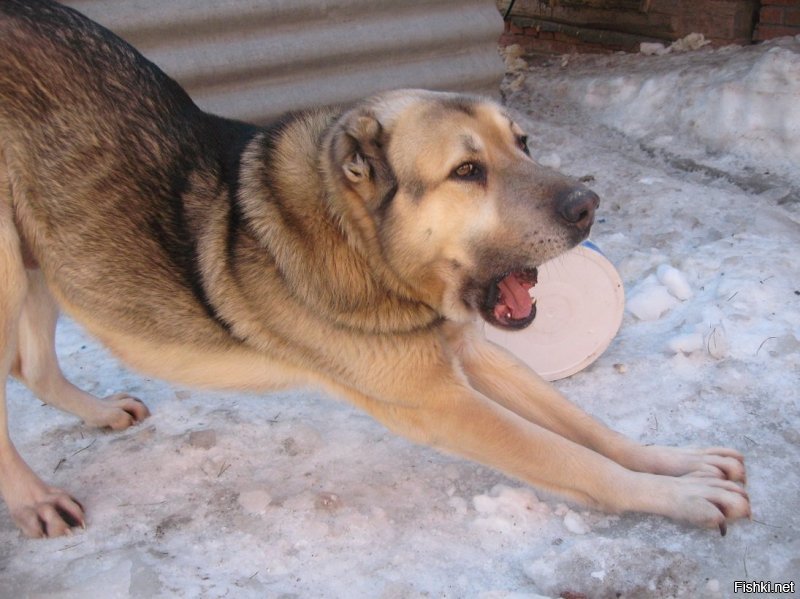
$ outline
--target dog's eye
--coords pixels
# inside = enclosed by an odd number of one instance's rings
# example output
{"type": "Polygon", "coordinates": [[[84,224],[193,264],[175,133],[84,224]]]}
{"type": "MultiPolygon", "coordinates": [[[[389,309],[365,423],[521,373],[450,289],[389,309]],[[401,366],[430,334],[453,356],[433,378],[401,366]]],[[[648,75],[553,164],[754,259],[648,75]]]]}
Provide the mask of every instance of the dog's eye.
{"type": "Polygon", "coordinates": [[[523,135],[517,138],[517,142],[519,147],[526,155],[530,156],[530,152],[528,146],[528,135],[523,135]]]}
{"type": "Polygon", "coordinates": [[[481,181],[485,180],[485,172],[483,168],[480,164],[473,162],[465,162],[458,166],[453,172],[453,176],[458,179],[469,181],[481,181]]]}
{"type": "Polygon", "coordinates": [[[460,177],[463,178],[470,176],[475,170],[475,165],[472,163],[464,163],[455,169],[455,174],[460,177]]]}

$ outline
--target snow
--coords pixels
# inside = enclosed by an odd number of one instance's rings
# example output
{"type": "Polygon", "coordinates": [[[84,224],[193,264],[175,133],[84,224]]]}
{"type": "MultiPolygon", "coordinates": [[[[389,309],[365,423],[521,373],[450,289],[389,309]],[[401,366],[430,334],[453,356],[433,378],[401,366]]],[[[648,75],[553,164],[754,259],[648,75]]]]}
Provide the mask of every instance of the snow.
{"type": "Polygon", "coordinates": [[[510,106],[523,113],[533,153],[588,183],[603,199],[593,238],[619,270],[633,302],[637,292],[654,294],[641,302],[670,306],[643,320],[630,310],[614,343],[592,366],[557,385],[584,408],[642,443],[731,445],[746,453],[754,520],[730,523],[726,537],[656,517],[633,514],[611,516],[574,505],[474,464],[401,440],[355,409],[314,392],[298,390],[256,396],[180,389],[127,371],[69,320],[60,323],[59,350],[65,372],[79,385],[101,396],[125,389],[146,400],[153,414],[144,424],[120,433],[97,432],[39,403],[20,384],[9,384],[13,439],[32,467],[50,482],[73,490],[88,510],[88,528],[63,539],[23,540],[3,509],[0,513],[0,596],[17,598],[154,597],[471,597],[499,599],[570,596],[660,598],[733,597],[733,580],[800,581],[800,259],[800,39],[787,38],[758,46],[660,55],[567,56],[526,68],[517,56],[504,90],[510,106]]]}
{"type": "Polygon", "coordinates": [[[586,64],[564,71],[565,78],[554,78],[549,84],[563,93],[567,100],[592,111],[594,119],[626,134],[652,150],[686,154],[689,159],[697,153],[718,154],[718,167],[726,168],[730,159],[735,158],[756,169],[766,169],[789,177],[800,162],[800,63],[797,56],[797,42],[790,37],[769,45],[744,48],[731,47],[714,52],[700,52],[645,58],[633,55],[622,61],[616,56],[605,61],[586,64]]]}
{"type": "Polygon", "coordinates": [[[657,320],[679,303],[677,299],[670,293],[667,287],[659,284],[655,275],[651,275],[634,288],[626,302],[626,309],[639,319],[648,321],[657,320]]]}
{"type": "Polygon", "coordinates": [[[692,297],[692,290],[684,274],[679,270],[667,264],[662,264],[657,269],[656,274],[659,281],[666,287],[670,294],[680,300],[684,301],[692,297]]]}
{"type": "Polygon", "coordinates": [[[692,290],[684,274],[679,270],[667,264],[662,264],[657,269],[654,275],[649,276],[638,284],[630,293],[626,303],[626,309],[640,320],[657,320],[681,301],[689,299],[692,295],[692,290]]]}

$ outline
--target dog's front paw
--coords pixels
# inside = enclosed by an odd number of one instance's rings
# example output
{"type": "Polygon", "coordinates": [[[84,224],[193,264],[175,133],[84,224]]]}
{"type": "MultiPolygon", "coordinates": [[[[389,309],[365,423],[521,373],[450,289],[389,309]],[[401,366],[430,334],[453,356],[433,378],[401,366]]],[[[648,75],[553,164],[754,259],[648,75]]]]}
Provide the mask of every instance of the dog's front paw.
{"type": "Polygon", "coordinates": [[[643,472],[673,476],[691,475],[695,477],[704,477],[719,478],[737,482],[746,483],[746,474],[743,455],[736,450],[722,447],[702,448],[681,448],[661,446],[647,446],[640,448],[633,469],[643,472]]]}
{"type": "Polygon", "coordinates": [[[78,526],[85,528],[84,510],[80,503],[63,490],[55,487],[41,486],[28,501],[20,505],[10,506],[10,512],[13,520],[25,535],[32,538],[55,537],[71,534],[71,529],[78,526]]]}
{"type": "Polygon", "coordinates": [[[146,419],[151,414],[145,404],[136,398],[124,393],[119,393],[98,401],[97,405],[93,408],[91,416],[84,419],[87,424],[100,428],[109,428],[113,430],[123,430],[146,419]]]}
{"type": "Polygon", "coordinates": [[[727,521],[751,516],[751,508],[748,495],[742,487],[734,482],[706,476],[687,475],[682,477],[658,477],[659,493],[663,493],[661,508],[658,512],[675,519],[689,522],[696,525],[708,528],[718,528],[723,536],[727,533],[727,521]]]}

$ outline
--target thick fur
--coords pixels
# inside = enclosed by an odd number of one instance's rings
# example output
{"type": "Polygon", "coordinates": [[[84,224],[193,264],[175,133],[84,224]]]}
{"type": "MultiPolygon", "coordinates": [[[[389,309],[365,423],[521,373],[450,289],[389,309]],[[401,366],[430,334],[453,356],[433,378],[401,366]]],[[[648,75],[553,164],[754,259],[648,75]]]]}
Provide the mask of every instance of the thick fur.
{"type": "MultiPolygon", "coordinates": [[[[652,512],[724,530],[725,520],[749,515],[741,454],[728,448],[678,449],[640,445],[613,432],[577,408],[512,356],[483,339],[478,316],[498,325],[492,310],[498,280],[511,272],[529,270],[587,237],[597,197],[572,180],[540,166],[528,157],[524,134],[504,109],[484,99],[416,90],[388,91],[349,108],[292,113],[262,128],[203,113],[175,83],[123,41],[72,10],[50,2],[5,0],[0,12],[0,377],[17,376],[45,402],[76,414],[92,425],[125,428],[149,415],[142,402],[123,394],[101,401],[73,387],[60,373],[53,345],[58,305],[135,368],[183,384],[220,388],[265,390],[310,383],[341,395],[402,435],[482,462],[528,482],[605,510],[652,512]]],[[[55,536],[84,523],[83,507],[66,492],[46,485],[29,469],[8,439],[3,384],[0,402],[0,490],[16,523],[29,536],[55,536]]]]}

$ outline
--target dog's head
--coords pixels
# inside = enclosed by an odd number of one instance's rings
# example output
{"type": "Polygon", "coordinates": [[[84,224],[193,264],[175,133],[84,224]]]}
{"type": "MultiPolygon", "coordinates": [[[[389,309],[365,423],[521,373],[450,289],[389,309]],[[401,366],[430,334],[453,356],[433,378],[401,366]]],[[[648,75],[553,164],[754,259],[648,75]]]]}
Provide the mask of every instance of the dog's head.
{"type": "Polygon", "coordinates": [[[328,153],[342,195],[348,199],[349,212],[362,236],[377,245],[388,267],[445,317],[457,321],[470,320],[477,311],[490,324],[504,328],[524,328],[534,319],[535,309],[527,291],[536,283],[536,267],[587,238],[599,201],[596,195],[579,183],[539,164],[529,154],[526,134],[502,107],[488,100],[461,95],[412,90],[402,90],[376,96],[344,114],[329,137],[328,153]]]}

